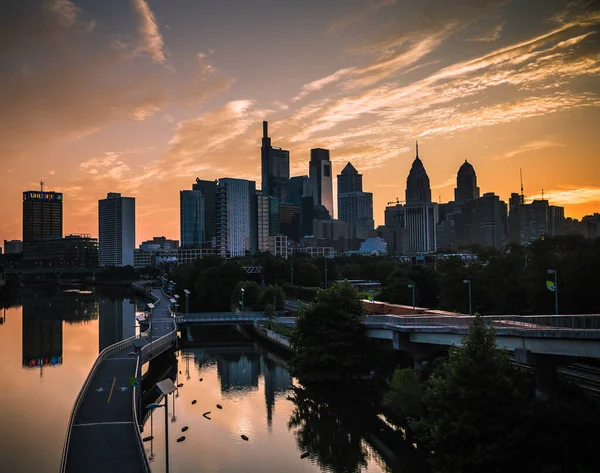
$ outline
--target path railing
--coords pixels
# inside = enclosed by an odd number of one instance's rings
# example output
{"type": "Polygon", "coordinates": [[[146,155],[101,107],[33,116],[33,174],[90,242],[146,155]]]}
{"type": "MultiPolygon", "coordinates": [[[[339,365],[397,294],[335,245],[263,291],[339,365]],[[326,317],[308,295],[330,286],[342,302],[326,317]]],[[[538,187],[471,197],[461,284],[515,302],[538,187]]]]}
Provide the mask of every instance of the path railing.
{"type": "MultiPolygon", "coordinates": [[[[536,332],[546,331],[578,333],[582,335],[586,333],[595,335],[600,334],[600,314],[581,314],[579,315],[557,315],[523,316],[514,315],[486,316],[482,317],[487,326],[492,326],[498,330],[514,330],[522,332],[536,332]]],[[[368,324],[383,324],[402,327],[437,328],[467,329],[475,318],[475,316],[445,316],[441,315],[433,316],[370,315],[363,317],[363,321],[368,324]]]]}

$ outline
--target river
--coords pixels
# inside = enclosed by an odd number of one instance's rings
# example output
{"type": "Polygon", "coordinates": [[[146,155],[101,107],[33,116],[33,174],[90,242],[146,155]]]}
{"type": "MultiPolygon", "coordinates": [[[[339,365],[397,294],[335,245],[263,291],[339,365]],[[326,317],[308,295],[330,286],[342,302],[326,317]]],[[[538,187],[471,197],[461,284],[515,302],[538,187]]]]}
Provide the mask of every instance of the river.
{"type": "MultiPolygon", "coordinates": [[[[224,472],[322,472],[349,473],[354,471],[387,472],[392,470],[372,446],[374,440],[360,431],[360,426],[339,419],[329,405],[313,398],[310,393],[301,389],[287,371],[282,357],[246,335],[215,333],[214,340],[184,345],[177,352],[176,382],[183,384],[169,400],[169,436],[170,472],[177,473],[205,471],[224,472]],[[299,458],[307,449],[310,454],[307,458],[299,458]],[[179,436],[185,436],[185,441],[177,442],[179,436]]],[[[55,473],[59,468],[68,420],[75,399],[99,351],[108,345],[135,333],[136,304],[124,294],[100,291],[68,291],[57,289],[24,290],[20,298],[21,306],[0,310],[0,471],[15,473],[55,473]]],[[[164,410],[158,409],[146,420],[143,436],[154,436],[145,445],[154,472],[165,472],[164,410]]]]}

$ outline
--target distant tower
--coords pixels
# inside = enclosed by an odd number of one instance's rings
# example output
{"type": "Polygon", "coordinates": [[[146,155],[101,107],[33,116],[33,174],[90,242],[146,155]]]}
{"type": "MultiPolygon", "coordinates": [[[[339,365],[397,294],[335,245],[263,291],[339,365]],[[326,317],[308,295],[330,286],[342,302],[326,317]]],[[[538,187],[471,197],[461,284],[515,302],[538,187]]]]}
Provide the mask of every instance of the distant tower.
{"type": "Polygon", "coordinates": [[[477,186],[477,179],[475,171],[472,165],[466,160],[459,169],[457,176],[457,186],[455,189],[455,202],[459,203],[480,198],[480,190],[477,186]]]}
{"type": "Polygon", "coordinates": [[[406,203],[414,203],[418,202],[423,203],[432,203],[430,183],[428,176],[423,164],[418,155],[418,142],[416,145],[416,155],[407,179],[406,196],[406,203]]]}
{"type": "Polygon", "coordinates": [[[311,156],[309,166],[309,175],[317,194],[317,205],[322,205],[328,210],[330,217],[334,217],[333,197],[332,188],[332,169],[329,150],[319,148],[315,148],[311,150],[311,156]]]}
{"type": "Polygon", "coordinates": [[[437,231],[436,224],[437,220],[438,208],[436,202],[432,204],[430,182],[423,164],[418,155],[418,142],[416,148],[416,156],[407,178],[405,215],[404,220],[405,226],[408,230],[408,246],[407,250],[412,253],[424,253],[436,251],[437,247],[437,231]]]}
{"type": "MultiPolygon", "coordinates": [[[[58,239],[62,238],[63,223],[63,194],[51,191],[46,192],[42,191],[31,191],[23,192],[23,243],[27,243],[52,239],[58,239]]],[[[42,190],[44,183],[40,183],[42,190]]]]}
{"type": "Polygon", "coordinates": [[[262,178],[261,189],[264,195],[277,198],[280,202],[284,202],[286,197],[286,186],[290,176],[290,172],[289,151],[279,148],[271,146],[271,140],[268,134],[268,122],[263,120],[263,134],[261,150],[261,158],[262,178]]]}
{"type": "Polygon", "coordinates": [[[338,194],[346,193],[351,192],[362,192],[362,174],[359,174],[358,172],[349,161],[341,172],[337,177],[338,183],[338,194]]]}

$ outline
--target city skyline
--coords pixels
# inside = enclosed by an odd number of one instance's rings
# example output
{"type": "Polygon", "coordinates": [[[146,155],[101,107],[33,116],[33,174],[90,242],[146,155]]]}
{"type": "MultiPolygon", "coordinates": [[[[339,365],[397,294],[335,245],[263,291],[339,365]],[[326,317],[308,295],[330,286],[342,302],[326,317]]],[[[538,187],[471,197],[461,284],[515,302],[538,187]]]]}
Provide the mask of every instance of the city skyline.
{"type": "Polygon", "coordinates": [[[519,171],[522,167],[527,199],[545,197],[554,205],[565,206],[565,215],[579,218],[600,209],[600,173],[597,152],[600,140],[593,127],[600,120],[598,33],[600,14],[592,2],[548,2],[526,6],[513,2],[427,2],[420,8],[392,0],[282,4],[264,0],[252,9],[240,1],[237,15],[228,18],[224,5],[182,1],[177,10],[157,1],[132,0],[108,6],[86,1],[50,0],[39,6],[14,4],[2,16],[4,40],[12,49],[3,51],[8,86],[0,94],[5,107],[0,128],[0,162],[5,179],[0,189],[0,240],[22,239],[21,195],[42,180],[47,188],[64,194],[64,234],[89,233],[97,236],[97,201],[112,190],[136,197],[138,210],[136,244],[158,234],[179,238],[179,190],[189,189],[196,176],[208,181],[224,177],[261,180],[260,152],[262,120],[269,120],[272,142],[290,152],[290,176],[307,175],[311,148],[329,148],[335,177],[349,161],[364,175],[364,187],[373,193],[375,225],[382,225],[385,205],[404,196],[406,179],[414,157],[414,140],[419,139],[419,153],[430,178],[433,202],[453,200],[457,171],[466,158],[475,168],[481,194],[494,191],[504,201],[520,190],[519,171]]]}

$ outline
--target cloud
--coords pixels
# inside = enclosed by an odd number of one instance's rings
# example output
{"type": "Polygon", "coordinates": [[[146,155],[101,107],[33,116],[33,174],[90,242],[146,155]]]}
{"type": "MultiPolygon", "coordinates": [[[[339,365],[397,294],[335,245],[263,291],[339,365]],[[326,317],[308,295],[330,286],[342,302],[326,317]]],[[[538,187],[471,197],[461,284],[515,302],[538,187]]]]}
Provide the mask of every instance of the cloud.
{"type": "Polygon", "coordinates": [[[212,95],[229,90],[236,81],[236,79],[220,71],[208,58],[214,53],[214,50],[209,50],[208,53],[198,53],[192,66],[191,74],[194,79],[184,82],[178,89],[177,100],[189,105],[193,105],[204,101],[212,95]]]}
{"type": "Polygon", "coordinates": [[[235,100],[227,103],[221,107],[195,118],[178,123],[175,134],[169,143],[169,148],[160,165],[161,171],[165,176],[176,177],[188,177],[207,172],[214,178],[219,176],[219,172],[234,172],[234,177],[242,175],[247,178],[249,172],[256,174],[259,157],[260,122],[265,116],[265,112],[256,108],[253,100],[235,100]]]}
{"type": "Polygon", "coordinates": [[[543,195],[539,194],[529,196],[527,200],[541,199],[543,198],[549,201],[551,205],[570,205],[581,204],[591,202],[600,202],[600,187],[585,187],[581,188],[571,187],[561,187],[563,188],[552,189],[548,191],[544,191],[543,195]]]}
{"type": "Polygon", "coordinates": [[[566,144],[558,142],[551,140],[537,140],[525,144],[516,149],[506,153],[502,156],[495,159],[504,159],[511,158],[519,154],[526,153],[543,149],[557,147],[566,147],[566,144]]]}
{"type": "Polygon", "coordinates": [[[495,26],[494,26],[479,36],[466,39],[469,41],[482,42],[492,42],[498,40],[504,28],[505,23],[501,23],[495,26]]]}
{"type": "Polygon", "coordinates": [[[119,180],[126,176],[126,174],[132,169],[120,158],[125,154],[122,152],[106,152],[101,158],[94,158],[81,163],[80,164],[81,169],[97,178],[103,179],[107,178],[119,180]]]}
{"type": "Polygon", "coordinates": [[[332,23],[328,31],[330,34],[346,28],[383,8],[393,6],[397,0],[371,0],[366,2],[361,6],[354,9],[332,23]]]}
{"type": "Polygon", "coordinates": [[[138,54],[150,57],[152,61],[159,63],[163,63],[167,60],[164,48],[164,41],[159,29],[154,15],[149,6],[145,0],[131,0],[132,7],[137,15],[138,21],[138,25],[137,29],[139,40],[137,51],[138,54]]]}

